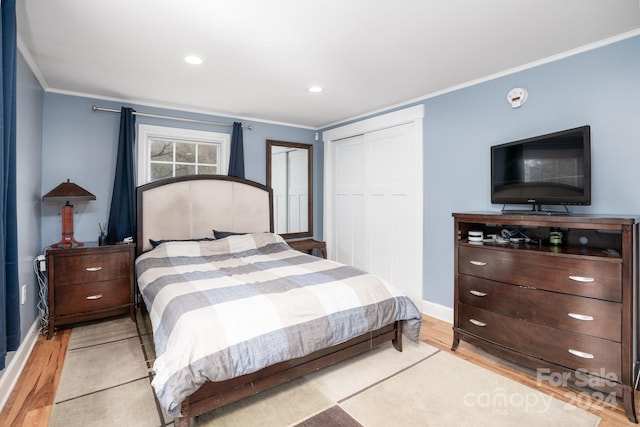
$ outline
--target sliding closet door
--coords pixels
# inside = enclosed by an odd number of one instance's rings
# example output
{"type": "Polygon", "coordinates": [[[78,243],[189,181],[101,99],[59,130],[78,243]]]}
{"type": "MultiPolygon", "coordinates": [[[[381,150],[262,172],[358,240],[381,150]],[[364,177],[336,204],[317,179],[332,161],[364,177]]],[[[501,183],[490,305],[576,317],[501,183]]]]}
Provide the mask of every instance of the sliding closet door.
{"type": "Polygon", "coordinates": [[[364,136],[360,135],[340,141],[334,145],[334,201],[333,205],[335,209],[333,239],[335,254],[332,258],[339,262],[357,267],[366,270],[369,266],[366,248],[366,224],[362,220],[365,214],[365,185],[364,142],[364,136]]]}
{"type": "Polygon", "coordinates": [[[422,245],[421,208],[420,186],[421,171],[415,158],[422,155],[416,148],[416,124],[412,122],[332,142],[332,192],[330,229],[334,259],[379,275],[403,291],[418,305],[422,299],[422,285],[421,276],[422,252],[418,248],[422,245]]]}

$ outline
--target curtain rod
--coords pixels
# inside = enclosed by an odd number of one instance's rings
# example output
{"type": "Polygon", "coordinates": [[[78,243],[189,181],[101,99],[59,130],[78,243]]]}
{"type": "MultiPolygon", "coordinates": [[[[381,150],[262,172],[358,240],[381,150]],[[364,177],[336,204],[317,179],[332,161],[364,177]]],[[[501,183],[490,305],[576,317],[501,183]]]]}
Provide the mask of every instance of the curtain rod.
{"type": "MultiPolygon", "coordinates": [[[[199,123],[220,126],[227,126],[231,127],[233,124],[207,121],[203,120],[183,118],[161,115],[151,114],[149,113],[133,112],[133,115],[141,116],[145,117],[166,119],[186,122],[195,123],[199,123]]],[[[113,109],[100,107],[92,104],[92,111],[96,112],[96,111],[116,113],[120,113],[120,110],[113,109]]],[[[243,125],[242,128],[245,129],[252,130],[252,126],[248,125],[243,125]]]]}

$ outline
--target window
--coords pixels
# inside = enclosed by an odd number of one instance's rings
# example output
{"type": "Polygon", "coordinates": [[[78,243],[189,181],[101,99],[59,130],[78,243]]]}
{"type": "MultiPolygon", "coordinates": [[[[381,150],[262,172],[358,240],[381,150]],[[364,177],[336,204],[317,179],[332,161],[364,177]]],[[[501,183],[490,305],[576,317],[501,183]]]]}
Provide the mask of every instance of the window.
{"type": "Polygon", "coordinates": [[[138,125],[138,185],[164,178],[197,174],[227,174],[230,142],[230,134],[146,125],[138,125]]]}

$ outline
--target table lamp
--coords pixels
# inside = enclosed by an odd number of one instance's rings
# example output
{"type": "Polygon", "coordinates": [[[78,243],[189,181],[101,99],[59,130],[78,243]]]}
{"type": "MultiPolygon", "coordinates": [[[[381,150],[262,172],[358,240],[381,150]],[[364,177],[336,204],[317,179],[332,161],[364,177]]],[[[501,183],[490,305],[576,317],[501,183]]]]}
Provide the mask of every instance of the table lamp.
{"type": "Polygon", "coordinates": [[[83,201],[96,200],[96,196],[74,183],[71,183],[68,178],[67,181],[62,183],[43,196],[42,200],[46,202],[66,202],[61,210],[62,222],[62,237],[60,241],[50,246],[56,247],[71,248],[74,244],[77,246],[83,246],[83,242],[76,241],[74,237],[73,224],[73,206],[69,201],[83,201]]]}

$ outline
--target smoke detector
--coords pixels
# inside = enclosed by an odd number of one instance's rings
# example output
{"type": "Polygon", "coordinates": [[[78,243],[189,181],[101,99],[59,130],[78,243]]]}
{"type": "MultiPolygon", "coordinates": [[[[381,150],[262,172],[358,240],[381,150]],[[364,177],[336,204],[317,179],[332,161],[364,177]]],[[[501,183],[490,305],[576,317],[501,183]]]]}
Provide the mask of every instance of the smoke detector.
{"type": "Polygon", "coordinates": [[[526,100],[528,95],[526,89],[522,88],[513,88],[508,92],[507,96],[507,100],[512,107],[513,108],[519,108],[526,100]]]}

